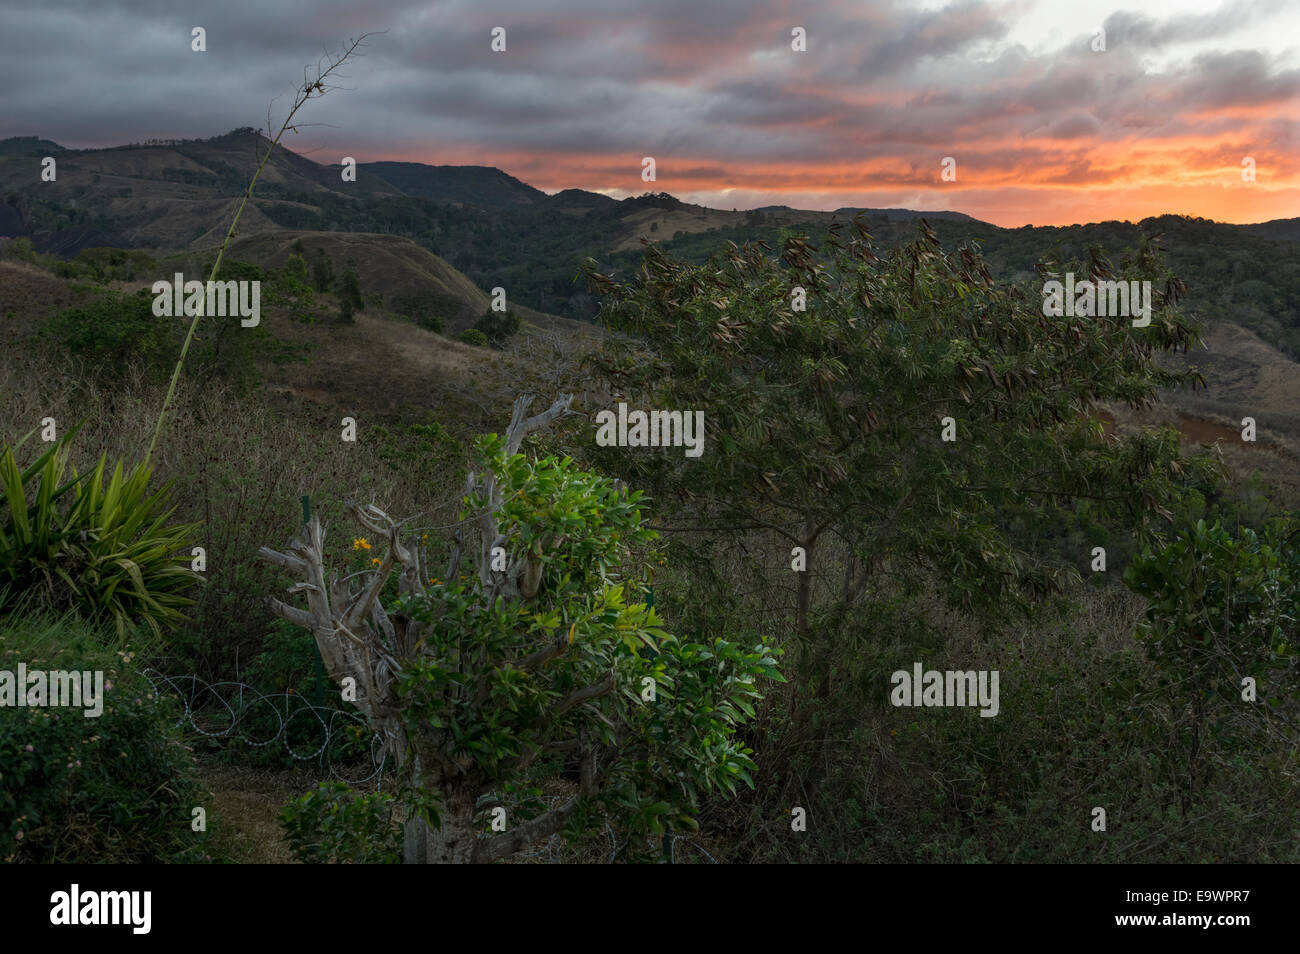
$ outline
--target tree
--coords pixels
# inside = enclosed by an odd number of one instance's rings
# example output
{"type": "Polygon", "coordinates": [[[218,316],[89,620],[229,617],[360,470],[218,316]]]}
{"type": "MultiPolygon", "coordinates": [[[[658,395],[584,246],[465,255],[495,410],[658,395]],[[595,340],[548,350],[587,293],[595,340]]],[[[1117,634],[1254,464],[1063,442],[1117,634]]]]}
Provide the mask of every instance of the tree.
{"type": "MultiPolygon", "coordinates": [[[[1156,311],[1149,327],[1135,328],[1127,317],[1051,318],[1043,314],[1040,286],[995,284],[974,247],[947,253],[924,221],[917,240],[878,258],[860,218],[846,243],[833,225],[821,250],[799,235],[787,235],[779,262],[764,243],[730,247],[705,266],[689,265],[648,244],[633,281],[621,284],[586,265],[591,289],[605,297],[600,318],[617,332],[593,363],[612,393],[627,393],[638,408],[702,410],[707,437],[702,457],[612,448],[596,454],[596,462],[664,499],[680,501],[670,531],[708,536],[690,584],[714,588],[691,596],[694,605],[723,605],[737,587],[716,575],[709,547],[733,547],[738,534],[760,534],[782,557],[763,590],[779,595],[802,653],[802,675],[824,699],[831,689],[836,647],[844,637],[871,638],[870,615],[863,611],[875,573],[938,590],[951,604],[968,609],[1030,608],[1031,598],[1079,576],[1073,566],[1049,563],[1017,538],[1024,527],[1058,519],[1076,499],[1089,499],[1101,515],[1143,527],[1196,465],[1182,458],[1172,428],[1107,439],[1092,413],[1095,403],[1112,399],[1144,407],[1161,387],[1203,383],[1194,371],[1174,372],[1155,363],[1156,352],[1195,345],[1197,334],[1173,312],[1183,286],[1162,268],[1152,242],[1123,265],[1124,278],[1152,280],[1156,311]],[[790,572],[798,553],[805,569],[790,572]]],[[[1111,263],[1096,254],[1075,269],[1082,278],[1115,278],[1111,263]]]]}
{"type": "Polygon", "coordinates": [[[406,809],[403,857],[408,862],[481,862],[504,858],[563,829],[580,830],[604,816],[628,835],[628,854],[642,854],[648,837],[691,827],[700,794],[752,782],[750,753],[733,732],[754,710],[759,676],[780,678],[766,641],[748,648],[718,637],[705,644],[675,639],[643,600],[637,576],[621,576],[619,567],[636,566],[629,552],[655,535],[641,525],[642,495],[577,469],[569,458],[534,460],[519,452],[524,437],[567,412],[571,399],[565,396],[540,415],[526,418],[527,399],[517,400],[505,438],[490,434],[477,444],[485,470],[468,478],[464,503],[479,540],[456,538],[444,576],[433,575],[426,552],[375,506],[350,507],[359,524],[376,537],[374,568],[356,585],[335,575],[326,586],[321,525],[315,517],[285,554],[262,548],[262,556],[300,579],[289,591],[306,593],[308,611],[271,600],[275,613],[313,632],[331,679],[356,686],[356,704],[396,760],[406,809]],[[576,780],[578,793],[547,808],[534,782],[538,768],[564,766],[576,780]],[[504,821],[504,830],[485,834],[489,820],[504,821]],[[470,573],[460,575],[467,552],[470,573]]]}
{"type": "Polygon", "coordinates": [[[341,276],[338,293],[341,300],[345,305],[350,305],[352,309],[357,311],[364,310],[364,303],[359,285],[358,275],[354,269],[348,268],[341,276]]]}
{"type": "Polygon", "coordinates": [[[497,348],[501,348],[509,338],[518,332],[521,324],[520,320],[513,310],[507,309],[501,313],[488,308],[473,327],[484,335],[488,343],[497,348]]]}
{"type": "Polygon", "coordinates": [[[311,281],[314,288],[320,292],[328,292],[334,281],[334,273],[332,261],[324,248],[317,248],[311,262],[311,281]]]}

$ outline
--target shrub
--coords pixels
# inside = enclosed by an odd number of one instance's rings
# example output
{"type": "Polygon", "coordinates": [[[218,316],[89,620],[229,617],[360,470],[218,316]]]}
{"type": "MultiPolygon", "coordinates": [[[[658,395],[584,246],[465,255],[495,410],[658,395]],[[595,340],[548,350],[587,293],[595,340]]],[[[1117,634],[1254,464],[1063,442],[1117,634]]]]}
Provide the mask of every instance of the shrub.
{"type": "Polygon", "coordinates": [[[312,323],[315,319],[315,293],[311,285],[307,283],[307,264],[302,256],[290,254],[284,266],[266,271],[264,302],[269,305],[285,308],[293,319],[305,323],[312,323]]]}
{"type": "MultiPolygon", "coordinates": [[[[219,281],[265,281],[267,277],[266,270],[257,264],[223,257],[219,274],[219,281]]],[[[201,274],[206,278],[211,272],[215,260],[207,262],[203,267],[201,274]]]]}
{"type": "Polygon", "coordinates": [[[318,248],[311,262],[311,283],[318,292],[328,292],[334,281],[334,274],[332,262],[330,258],[323,248],[318,248]]]}
{"type": "Polygon", "coordinates": [[[62,310],[40,330],[39,336],[60,346],[69,353],[86,361],[92,373],[110,379],[121,378],[130,366],[142,367],[151,376],[160,374],[176,357],[178,346],[172,320],[153,315],[152,297],[146,290],[131,295],[111,292],[89,304],[62,310]]]}
{"type": "Polygon", "coordinates": [[[392,864],[401,860],[401,829],[394,824],[395,796],[383,792],[356,794],[344,782],[322,782],[318,788],[289,803],[282,809],[281,818],[293,855],[304,863],[350,862],[392,864]]]}
{"type": "Polygon", "coordinates": [[[498,312],[488,309],[480,318],[473,327],[484,335],[488,343],[497,348],[502,347],[508,339],[519,331],[521,322],[517,315],[509,309],[503,312],[498,312]]]}
{"type": "Polygon", "coordinates": [[[354,310],[359,311],[364,310],[364,302],[359,285],[358,275],[354,269],[349,268],[342,275],[339,281],[338,294],[342,302],[351,305],[354,310]]]}
{"type": "Polygon", "coordinates": [[[204,861],[208,834],[192,830],[192,809],[211,803],[195,779],[192,759],[175,729],[179,713],[171,700],[159,697],[147,679],[136,672],[135,655],[118,639],[116,650],[109,634],[72,616],[54,617],[27,616],[0,623],[0,668],[14,670],[21,661],[31,670],[102,671],[104,680],[103,712],[99,717],[87,717],[81,708],[47,706],[9,709],[0,721],[0,859],[7,863],[133,863],[204,861]]]}
{"type": "Polygon", "coordinates": [[[1137,634],[1161,673],[1155,694],[1169,706],[1174,734],[1160,750],[1180,788],[1184,813],[1208,780],[1207,737],[1223,738],[1239,731],[1244,718],[1269,719],[1269,709],[1294,701],[1287,672],[1293,672],[1300,633],[1300,551],[1294,545],[1296,528],[1279,519],[1260,533],[1243,527],[1235,537],[1218,523],[1208,527],[1203,520],[1136,556],[1124,575],[1124,583],[1149,601],[1137,634]]]}
{"type": "Polygon", "coordinates": [[[488,344],[488,340],[484,333],[476,328],[471,328],[465,330],[456,336],[456,340],[466,344],[478,347],[486,347],[488,344]]]}
{"type": "Polygon", "coordinates": [[[18,237],[10,241],[5,249],[6,257],[23,262],[34,262],[37,256],[31,239],[27,237],[18,237]]]}
{"type": "MultiPolygon", "coordinates": [[[[28,594],[51,606],[76,609],[86,616],[110,617],[120,634],[133,624],[143,624],[156,633],[180,621],[182,608],[192,603],[185,594],[199,579],[186,565],[197,524],[166,525],[172,511],[168,506],[169,484],[149,493],[150,468],[140,463],[124,476],[120,460],[105,488],[106,454],[89,474],[65,478],[72,429],[58,440],[23,471],[18,468],[13,447],[6,447],[0,458],[0,486],[5,496],[0,508],[0,585],[7,585],[9,595],[28,594]]],[[[0,610],[5,607],[5,593],[0,591],[0,610]]]]}

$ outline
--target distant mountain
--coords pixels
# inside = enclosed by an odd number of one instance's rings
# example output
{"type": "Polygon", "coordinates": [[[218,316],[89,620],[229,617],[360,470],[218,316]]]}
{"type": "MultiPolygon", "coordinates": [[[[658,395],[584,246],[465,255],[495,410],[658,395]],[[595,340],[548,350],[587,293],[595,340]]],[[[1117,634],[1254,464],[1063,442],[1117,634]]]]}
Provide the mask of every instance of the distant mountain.
{"type": "MultiPolygon", "coordinates": [[[[874,208],[842,207],[835,210],[835,214],[850,216],[861,214],[883,216],[893,221],[900,220],[909,220],[919,218],[972,222],[977,221],[972,217],[963,213],[951,211],[923,211],[893,208],[874,208]]],[[[788,208],[786,207],[770,207],[774,208],[788,208]]]]}
{"type": "Polygon", "coordinates": [[[549,203],[552,207],[569,209],[588,208],[610,208],[619,204],[617,200],[603,194],[580,189],[566,189],[549,196],[549,203]]]}
{"type": "Polygon", "coordinates": [[[1300,218],[1272,220],[1262,223],[1243,225],[1238,227],[1243,231],[1270,239],[1292,241],[1300,241],[1300,218]]]}
{"type": "MultiPolygon", "coordinates": [[[[251,262],[270,269],[283,266],[299,242],[309,262],[324,254],[338,271],[351,267],[360,275],[363,293],[379,297],[386,309],[419,320],[434,317],[444,319],[448,335],[471,326],[489,308],[490,296],[449,263],[409,240],[400,236],[347,232],[304,232],[280,230],[256,233],[236,240],[227,252],[231,259],[251,262]]],[[[552,325],[552,318],[516,303],[513,307],[521,317],[540,325],[552,325]]],[[[211,256],[201,255],[192,264],[196,266],[211,256]]]]}
{"type": "Polygon", "coordinates": [[[13,137],[0,140],[0,155],[29,155],[36,154],[45,155],[65,151],[65,147],[51,141],[34,136],[27,137],[13,137]]]}
{"type": "MultiPolygon", "coordinates": [[[[574,277],[584,260],[593,259],[604,273],[626,279],[639,267],[643,243],[654,243],[677,258],[700,264],[731,242],[761,241],[774,250],[790,232],[819,238],[832,223],[863,214],[875,247],[884,250],[914,240],[920,217],[929,220],[946,248],[977,241],[992,275],[1002,280],[1033,280],[1038,262],[1076,260],[1096,244],[1119,262],[1147,238],[1162,232],[1169,265],[1187,284],[1188,312],[1212,322],[1230,321],[1250,331],[1291,359],[1300,358],[1300,269],[1294,247],[1300,239],[1300,218],[1237,226],[1175,214],[1131,222],[1003,229],[959,212],[842,207],[834,212],[801,210],[778,205],[736,212],[686,203],[664,192],[617,199],[573,188],[550,195],[498,169],[391,162],[363,163],[356,181],[343,181],[339,169],[280,148],[263,169],[256,195],[239,220],[240,237],[318,233],[370,236],[361,247],[347,247],[358,268],[384,275],[399,313],[417,314],[420,300],[428,301],[456,328],[471,318],[482,301],[438,277],[406,249],[399,254],[375,237],[401,237],[442,260],[480,290],[504,287],[512,305],[581,321],[593,318],[600,302],[574,277]]],[[[220,243],[268,140],[249,127],[205,140],[165,140],[99,150],[60,150],[57,185],[33,177],[35,137],[10,141],[0,153],[0,236],[28,236],[38,250],[70,257],[87,247],[103,245],[146,249],[155,254],[206,252],[220,243]]]]}
{"type": "Polygon", "coordinates": [[[470,166],[435,166],[406,162],[371,162],[358,165],[358,180],[366,173],[377,176],[409,196],[440,201],[456,202],[491,209],[506,209],[543,203],[549,198],[545,193],[494,167],[470,166]]]}

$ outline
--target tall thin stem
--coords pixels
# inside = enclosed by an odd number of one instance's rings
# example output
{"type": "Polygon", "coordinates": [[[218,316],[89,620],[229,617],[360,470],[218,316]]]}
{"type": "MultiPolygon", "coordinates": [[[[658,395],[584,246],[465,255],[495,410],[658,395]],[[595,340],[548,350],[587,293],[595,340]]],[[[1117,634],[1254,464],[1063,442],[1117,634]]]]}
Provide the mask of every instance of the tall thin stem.
{"type": "MultiPolygon", "coordinates": [[[[231,223],[226,236],[219,249],[208,278],[208,283],[215,281],[225,252],[235,233],[240,217],[252,195],[261,172],[286,131],[298,129],[291,121],[301,107],[315,94],[317,99],[332,87],[326,87],[324,80],[354,54],[364,40],[374,34],[368,33],[352,41],[337,58],[330,58],[329,66],[322,71],[318,62],[316,80],[310,80],[304,73],[304,85],[297,91],[293,105],[275,137],[270,142],[250,181],[231,223]]],[[[201,307],[191,323],[174,369],[156,427],[143,463],[148,466],[162,430],[167,412],[170,407],[184,362],[196,331],[199,318],[204,315],[201,307]]]]}

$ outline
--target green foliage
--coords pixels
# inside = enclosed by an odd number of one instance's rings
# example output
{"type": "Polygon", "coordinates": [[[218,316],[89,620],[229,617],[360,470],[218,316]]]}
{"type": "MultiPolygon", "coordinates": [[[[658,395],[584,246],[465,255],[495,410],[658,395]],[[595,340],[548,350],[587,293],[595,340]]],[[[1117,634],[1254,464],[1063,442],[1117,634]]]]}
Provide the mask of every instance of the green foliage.
{"type": "Polygon", "coordinates": [[[158,262],[145,252],[107,247],[81,249],[73,260],[53,262],[52,271],[57,275],[68,278],[88,278],[101,283],[112,281],[132,282],[152,276],[157,270],[158,262]]]}
{"type": "Polygon", "coordinates": [[[89,474],[68,476],[69,442],[75,430],[63,435],[25,469],[18,468],[14,447],[6,447],[0,459],[0,487],[5,495],[0,516],[0,585],[7,586],[11,599],[26,592],[59,609],[73,607],[88,617],[107,616],[121,633],[137,623],[157,633],[180,622],[183,608],[193,603],[185,594],[200,578],[187,566],[197,524],[170,525],[169,486],[149,492],[151,469],[141,463],[125,473],[119,460],[105,487],[106,454],[89,474]]]}
{"type": "Polygon", "coordinates": [[[92,373],[104,378],[113,379],[123,376],[132,365],[143,367],[151,376],[158,377],[174,361],[179,349],[175,328],[176,320],[153,315],[153,295],[145,289],[131,295],[111,292],[88,304],[63,310],[47,322],[40,332],[42,337],[59,345],[73,355],[87,362],[92,373]]]}
{"type": "MultiPolygon", "coordinates": [[[[183,319],[156,316],[153,311],[154,295],[143,289],[131,295],[110,291],[88,304],[63,310],[48,321],[37,334],[87,364],[90,374],[108,384],[116,383],[132,369],[141,369],[149,380],[161,381],[175,362],[187,327],[183,319]]],[[[283,349],[262,325],[244,329],[236,317],[201,319],[200,334],[192,348],[191,369],[198,381],[219,379],[241,390],[257,384],[256,360],[280,357],[283,349]]],[[[231,260],[223,263],[221,281],[261,281],[265,276],[260,266],[231,260]]],[[[266,302],[280,303],[302,318],[294,309],[310,309],[312,302],[289,297],[282,279],[271,283],[266,302]]]]}
{"type": "Polygon", "coordinates": [[[483,334],[489,344],[494,347],[501,349],[509,338],[518,332],[521,323],[519,318],[510,308],[501,313],[488,308],[472,328],[483,334]]]}
{"type": "Polygon", "coordinates": [[[308,272],[307,262],[302,254],[291,253],[288,257],[282,271],[286,281],[297,287],[306,283],[308,272]]]}
{"type": "Polygon", "coordinates": [[[4,248],[6,257],[17,261],[30,263],[35,261],[37,254],[30,238],[24,236],[10,240],[4,248]]]}
{"type": "MultiPolygon", "coordinates": [[[[263,651],[249,663],[243,675],[245,681],[257,688],[269,691],[283,691],[291,689],[309,699],[314,697],[318,690],[323,694],[331,689],[327,679],[318,679],[315,668],[314,639],[311,633],[292,626],[281,619],[273,619],[263,645],[263,651]]],[[[338,693],[330,693],[336,698],[338,693]]]]}
{"type": "MultiPolygon", "coordinates": [[[[219,281],[266,281],[267,273],[265,269],[256,264],[230,258],[223,258],[219,275],[219,281]]],[[[202,275],[206,278],[211,272],[213,261],[208,261],[202,268],[202,275]]]]}
{"type": "Polygon", "coordinates": [[[316,789],[287,804],[282,810],[281,819],[294,856],[303,863],[339,863],[386,864],[401,861],[401,829],[393,824],[394,796],[387,793],[357,794],[342,782],[324,782],[316,789]]]}
{"type": "MultiPolygon", "coordinates": [[[[398,675],[403,719],[411,734],[437,733],[462,777],[443,781],[448,789],[493,792],[526,819],[539,811],[527,768],[552,744],[566,740],[596,757],[604,784],[588,789],[585,822],[602,811],[631,836],[648,836],[695,828],[693,814],[701,794],[717,790],[734,793],[740,783],[752,785],[752,752],[736,737],[736,728],[754,714],[760,678],[778,678],[774,652],[764,639],[750,646],[716,636],[702,642],[679,640],[662,629],[658,615],[641,599],[642,585],[620,577],[619,568],[628,547],[650,541],[655,534],[641,525],[642,494],[617,489],[610,480],[583,472],[568,458],[533,461],[521,453],[506,457],[503,439],[491,434],[477,445],[503,493],[497,524],[515,555],[529,557],[541,580],[536,598],[485,601],[477,580],[446,580],[400,602],[391,611],[425,623],[421,658],[398,675]],[[547,646],[554,648],[544,666],[524,661],[547,646]],[[646,702],[647,687],[654,687],[657,703],[646,702]]],[[[466,512],[484,503],[470,498],[466,512]]]]}
{"type": "Polygon", "coordinates": [[[264,289],[264,299],[266,304],[284,308],[294,320],[309,323],[316,321],[316,309],[315,292],[307,280],[307,262],[301,255],[291,254],[283,267],[267,271],[264,289]]]}
{"type": "Polygon", "coordinates": [[[470,328],[463,331],[456,336],[456,340],[469,345],[479,347],[488,347],[488,340],[485,334],[476,328],[470,328]]]}
{"type": "Polygon", "coordinates": [[[1164,673],[1161,685],[1182,700],[1189,697],[1217,698],[1235,707],[1241,702],[1243,677],[1253,677],[1267,703],[1278,706],[1287,681],[1283,676],[1300,653],[1300,557],[1295,524],[1278,520],[1261,533],[1243,527],[1236,538],[1218,523],[1208,526],[1202,521],[1136,556],[1124,574],[1124,583],[1150,601],[1138,635],[1164,673]]]}
{"type": "Polygon", "coordinates": [[[318,248],[311,260],[311,283],[317,292],[328,292],[334,283],[334,271],[332,261],[330,257],[323,248],[318,248]]]}
{"type": "Polygon", "coordinates": [[[84,709],[55,706],[7,708],[0,722],[0,860],[6,863],[147,863],[204,861],[209,835],[191,830],[192,807],[212,804],[196,780],[193,763],[178,734],[179,709],[170,699],[158,698],[149,682],[135,671],[140,663],[124,644],[113,652],[111,636],[73,617],[12,616],[0,625],[0,668],[14,670],[20,660],[31,670],[102,671],[104,682],[103,713],[88,719],[84,709]]]}
{"type": "Polygon", "coordinates": [[[462,469],[466,450],[462,443],[441,424],[435,421],[427,424],[411,423],[404,427],[391,429],[379,423],[371,428],[369,438],[377,456],[391,465],[419,478],[427,475],[430,479],[437,474],[462,469]]]}
{"type": "MultiPolygon", "coordinates": [[[[683,520],[701,513],[724,534],[767,528],[808,552],[808,572],[769,571],[773,591],[796,587],[794,633],[809,651],[806,674],[826,690],[830,643],[856,624],[851,607],[868,567],[885,566],[898,577],[923,573],[951,605],[968,609],[1030,608],[1034,599],[1077,578],[1076,565],[1051,565],[1025,541],[1025,528],[1061,525],[1076,498],[1095,504],[1088,521],[1141,527],[1175,496],[1188,474],[1212,472],[1209,463],[1183,459],[1172,429],[1105,440],[1091,409],[1106,399],[1147,405],[1161,388],[1199,382],[1196,373],[1168,371],[1155,360],[1157,352],[1194,344],[1197,333],[1174,312],[1179,286],[1165,274],[1153,247],[1116,268],[1099,256],[1072,269],[1089,277],[1142,277],[1169,290],[1156,296],[1152,324],[1139,330],[1120,317],[1057,319],[1043,316],[1041,284],[996,284],[972,247],[948,255],[925,225],[916,241],[880,258],[860,221],[847,242],[833,233],[821,250],[791,234],[778,261],[759,246],[734,247],[705,267],[682,263],[651,244],[634,282],[624,285],[587,268],[592,289],[604,297],[603,319],[632,337],[611,336],[596,364],[613,390],[628,393],[631,407],[702,410],[708,439],[701,458],[689,462],[679,453],[606,449],[595,460],[662,498],[689,501],[683,520]],[[823,595],[812,592],[814,572],[849,582],[823,595]],[[940,439],[945,416],[956,422],[956,441],[940,439]]],[[[715,590],[696,592],[693,605],[706,605],[734,585],[720,580],[715,590]]],[[[704,553],[699,580],[708,583],[710,554],[704,553]]]]}
{"type": "Polygon", "coordinates": [[[314,755],[334,765],[359,763],[368,758],[372,733],[346,715],[360,716],[353,705],[340,699],[339,693],[316,663],[313,635],[274,618],[265,637],[262,650],[239,676],[250,687],[233,702],[230,713],[221,713],[222,725],[238,726],[233,743],[222,739],[203,739],[206,746],[226,759],[253,765],[289,768],[314,755]]]}
{"type": "Polygon", "coordinates": [[[364,310],[364,302],[359,283],[358,275],[354,269],[350,268],[343,272],[338,284],[338,294],[341,302],[357,311],[364,310]]]}

